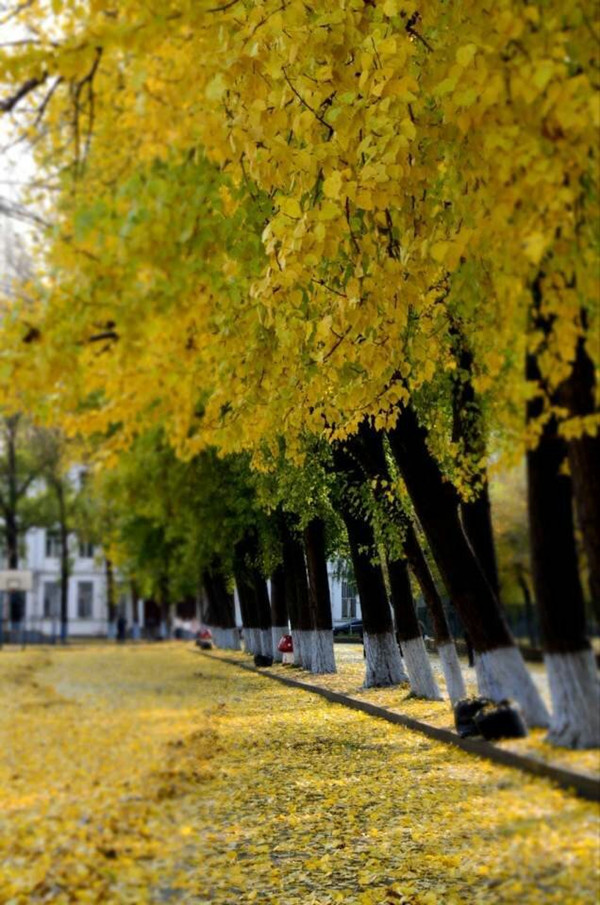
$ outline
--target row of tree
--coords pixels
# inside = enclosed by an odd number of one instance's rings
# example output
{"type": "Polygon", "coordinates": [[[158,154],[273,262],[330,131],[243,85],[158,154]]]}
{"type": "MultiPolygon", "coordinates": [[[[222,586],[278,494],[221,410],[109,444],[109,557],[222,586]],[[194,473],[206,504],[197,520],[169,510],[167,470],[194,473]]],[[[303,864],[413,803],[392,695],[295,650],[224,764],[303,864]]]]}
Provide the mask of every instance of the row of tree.
{"type": "MultiPolygon", "coordinates": [[[[195,547],[173,541],[167,522],[148,542],[166,551],[192,549],[190,559],[202,564],[215,613],[234,573],[248,630],[266,639],[270,614],[263,576],[274,574],[275,626],[283,617],[276,600],[285,599],[304,662],[304,631],[330,662],[326,603],[323,599],[323,507],[345,531],[363,608],[368,682],[399,682],[406,673],[418,689],[436,695],[409,600],[410,570],[431,607],[452,696],[462,690],[439,594],[444,587],[472,641],[481,693],[519,700],[531,725],[551,723],[551,739],[572,746],[599,744],[598,680],[587,633],[577,519],[592,599],[598,607],[600,584],[600,466],[596,378],[598,309],[597,227],[598,211],[596,39],[586,3],[485,3],[408,5],[398,0],[320,8],[295,0],[242,0],[209,8],[173,0],[156,12],[132,0],[115,11],[66,3],[52,26],[36,5],[16,5],[14,15],[29,36],[2,53],[3,110],[15,118],[22,135],[35,136],[40,175],[37,204],[50,223],[37,250],[35,276],[6,310],[1,345],[9,405],[14,386],[42,416],[51,413],[68,434],[86,438],[105,467],[158,430],[182,460],[196,463],[200,499],[208,462],[221,475],[212,502],[223,513],[249,507],[243,530],[198,532],[195,547]],[[526,458],[532,571],[552,696],[549,718],[508,628],[502,606],[490,519],[488,470],[526,458]],[[277,524],[279,553],[270,560],[263,542],[262,518],[277,524]],[[250,497],[227,471],[249,461],[254,474],[250,497]],[[387,592],[393,604],[404,660],[393,637],[387,592]]],[[[143,507],[143,490],[132,502],[132,513],[143,507]]]]}

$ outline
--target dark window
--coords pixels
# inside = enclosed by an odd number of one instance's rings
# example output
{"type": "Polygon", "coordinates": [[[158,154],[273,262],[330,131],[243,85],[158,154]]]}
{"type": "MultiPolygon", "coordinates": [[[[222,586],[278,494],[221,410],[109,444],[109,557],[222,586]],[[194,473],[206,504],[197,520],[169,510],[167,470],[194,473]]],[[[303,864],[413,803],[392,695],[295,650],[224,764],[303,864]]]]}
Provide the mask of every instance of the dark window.
{"type": "Polygon", "coordinates": [[[79,581],[77,587],[77,614],[78,618],[88,618],[92,617],[93,611],[93,582],[85,581],[79,581]]]}
{"type": "Polygon", "coordinates": [[[60,558],[61,552],[61,546],[60,535],[58,531],[50,531],[46,531],[45,554],[47,558],[60,558]]]}
{"type": "Polygon", "coordinates": [[[79,541],[79,558],[93,558],[95,550],[94,544],[89,542],[79,541]]]}
{"type": "Polygon", "coordinates": [[[58,581],[49,581],[43,583],[43,612],[44,618],[53,618],[58,617],[60,605],[60,586],[58,581]]]}
{"type": "Polygon", "coordinates": [[[357,602],[357,594],[356,589],[353,583],[342,579],[342,591],[341,595],[342,599],[342,618],[356,618],[357,602]]]}

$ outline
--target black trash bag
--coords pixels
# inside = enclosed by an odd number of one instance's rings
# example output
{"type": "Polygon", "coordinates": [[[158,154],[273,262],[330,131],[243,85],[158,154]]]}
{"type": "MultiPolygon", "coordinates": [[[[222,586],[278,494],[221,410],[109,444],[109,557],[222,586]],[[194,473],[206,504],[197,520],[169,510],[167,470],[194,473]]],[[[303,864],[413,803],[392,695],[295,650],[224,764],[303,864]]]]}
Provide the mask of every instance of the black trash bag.
{"type": "Polygon", "coordinates": [[[519,705],[515,702],[508,700],[504,700],[496,704],[488,705],[478,711],[474,716],[474,721],[478,731],[486,740],[492,740],[512,738],[522,738],[528,736],[527,728],[519,705]]]}
{"type": "Polygon", "coordinates": [[[263,655],[258,653],[254,655],[254,665],[258,667],[268,667],[272,666],[273,662],[273,657],[263,655]]]}
{"type": "Polygon", "coordinates": [[[479,735],[480,732],[474,721],[474,717],[478,713],[485,707],[493,704],[492,700],[482,697],[460,699],[454,706],[455,729],[461,738],[479,735]]]}

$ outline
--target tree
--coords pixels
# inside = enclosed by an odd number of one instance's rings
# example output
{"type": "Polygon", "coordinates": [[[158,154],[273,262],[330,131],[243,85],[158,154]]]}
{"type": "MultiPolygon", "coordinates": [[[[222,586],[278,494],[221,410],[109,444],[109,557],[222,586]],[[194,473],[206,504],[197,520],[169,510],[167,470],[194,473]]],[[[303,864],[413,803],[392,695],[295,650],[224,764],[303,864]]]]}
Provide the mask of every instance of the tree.
{"type": "MultiPolygon", "coordinates": [[[[540,611],[542,638],[553,705],[550,740],[568,747],[583,748],[600,746],[600,686],[594,654],[586,634],[585,608],[574,535],[572,489],[571,477],[563,471],[568,452],[567,442],[560,436],[556,418],[551,414],[543,424],[541,435],[527,456],[529,512],[533,575],[537,603],[540,611]]],[[[532,319],[542,334],[547,333],[547,324],[541,311],[540,283],[534,286],[532,319]]],[[[527,403],[528,419],[538,424],[544,409],[544,398],[539,390],[527,403]]],[[[527,377],[539,387],[541,374],[537,361],[537,355],[532,350],[527,360],[527,377]]]]}
{"type": "MultiPolygon", "coordinates": [[[[22,545],[26,532],[41,520],[39,501],[34,493],[36,483],[42,475],[45,463],[40,450],[34,440],[36,433],[30,421],[19,413],[3,414],[0,420],[0,506],[7,567],[13,570],[18,569],[22,553],[22,545]]],[[[9,613],[11,622],[17,625],[23,620],[25,603],[22,592],[14,591],[9,593],[9,613]]]]}
{"type": "MultiPolygon", "coordinates": [[[[543,307],[553,318],[538,368],[551,391],[570,380],[580,347],[592,361],[597,289],[595,250],[598,180],[594,94],[596,40],[584,5],[549,2],[543,12],[512,0],[494,17],[486,4],[436,6],[410,13],[394,1],[325,11],[321,17],[301,2],[248,1],[210,12],[190,5],[169,19],[126,1],[116,17],[67,9],[51,35],[41,13],[26,6],[16,16],[37,25],[38,44],[5,52],[3,106],[38,135],[37,155],[47,174],[61,172],[54,219],[35,292],[38,304],[12,307],[2,335],[7,367],[29,387],[51,384],[68,429],[108,434],[113,452],[159,422],[179,456],[188,458],[213,447],[225,455],[249,451],[255,465],[284,438],[288,454],[299,458],[306,433],[344,444],[368,418],[377,430],[387,429],[413,504],[450,593],[476,642],[481,687],[494,695],[515,693],[534,722],[545,718],[488,581],[464,533],[458,513],[476,499],[484,462],[461,474],[447,423],[450,405],[446,375],[458,365],[452,327],[460,324],[461,345],[472,358],[468,382],[498,456],[544,427],[522,424],[530,286],[544,268],[543,307]],[[64,354],[72,355],[74,379],[64,386],[64,354]],[[33,346],[39,354],[40,367],[24,367],[33,346]]],[[[572,438],[593,435],[596,416],[567,402],[558,429],[572,438]]],[[[579,458],[579,498],[593,471],[579,458]]],[[[593,520],[582,515],[589,550],[593,550],[593,520]]]]}

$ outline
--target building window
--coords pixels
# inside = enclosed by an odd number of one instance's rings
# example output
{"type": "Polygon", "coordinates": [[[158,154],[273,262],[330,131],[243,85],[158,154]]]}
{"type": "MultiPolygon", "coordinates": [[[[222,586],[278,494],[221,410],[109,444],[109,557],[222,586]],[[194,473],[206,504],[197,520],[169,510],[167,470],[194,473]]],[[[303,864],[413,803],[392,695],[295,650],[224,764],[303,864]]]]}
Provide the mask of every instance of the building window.
{"type": "Polygon", "coordinates": [[[95,549],[94,544],[89,542],[79,541],[79,558],[86,558],[90,559],[94,557],[95,549]]]}
{"type": "Polygon", "coordinates": [[[87,581],[79,581],[77,587],[77,616],[82,619],[91,618],[93,613],[93,582],[87,581]]]}
{"type": "Polygon", "coordinates": [[[349,618],[351,619],[356,617],[357,603],[357,592],[353,583],[342,579],[342,591],[341,595],[342,599],[342,618],[349,618]]]}
{"type": "Polygon", "coordinates": [[[45,554],[47,558],[60,558],[61,552],[61,543],[59,531],[47,531],[46,533],[45,554]]]}
{"type": "Polygon", "coordinates": [[[52,581],[43,583],[43,614],[44,618],[55,618],[59,616],[60,602],[60,584],[56,581],[52,581]]]}

